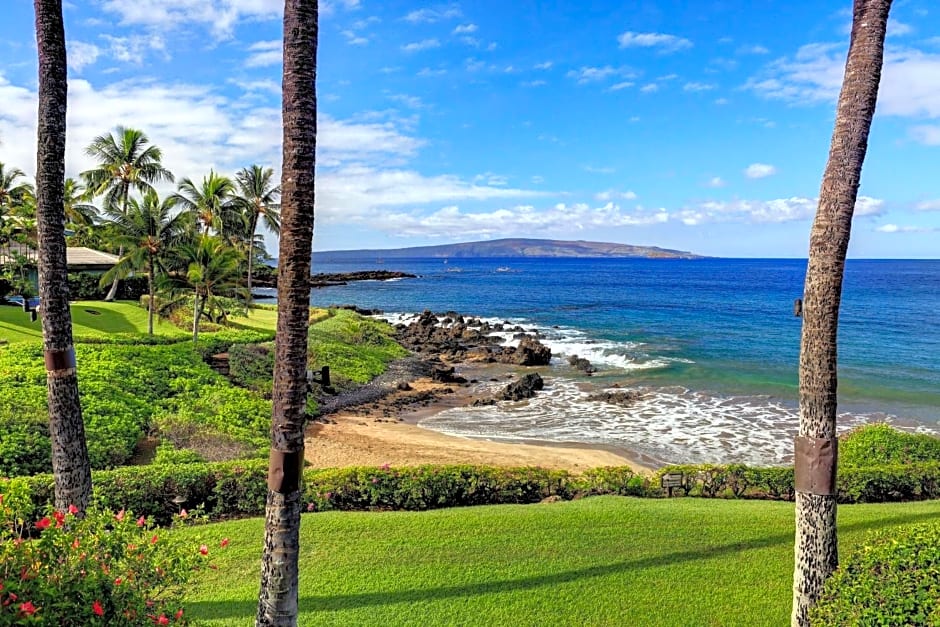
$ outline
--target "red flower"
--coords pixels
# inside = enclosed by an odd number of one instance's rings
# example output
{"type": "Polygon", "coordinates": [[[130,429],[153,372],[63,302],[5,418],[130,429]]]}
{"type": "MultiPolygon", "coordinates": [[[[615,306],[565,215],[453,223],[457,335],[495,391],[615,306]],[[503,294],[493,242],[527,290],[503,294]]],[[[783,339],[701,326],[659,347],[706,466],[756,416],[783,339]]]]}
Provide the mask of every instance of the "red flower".
{"type": "Polygon", "coordinates": [[[161,625],[167,625],[169,624],[169,620],[166,616],[166,615],[161,613],[161,615],[155,620],[156,624],[161,625]]]}
{"type": "Polygon", "coordinates": [[[48,517],[44,517],[35,524],[35,527],[39,530],[43,530],[49,527],[51,523],[50,519],[48,517]]]}
{"type": "Polygon", "coordinates": [[[72,546],[73,549],[75,549],[79,548],[80,545],[79,540],[78,538],[75,538],[71,546],[72,546]]]}
{"type": "Polygon", "coordinates": [[[178,620],[182,619],[184,611],[182,608],[179,608],[177,612],[175,614],[175,619],[178,620]]]}
{"type": "Polygon", "coordinates": [[[199,551],[202,555],[207,555],[208,553],[208,549],[207,545],[204,544],[200,546],[199,551]]]}
{"type": "Polygon", "coordinates": [[[103,616],[104,612],[103,608],[98,600],[95,600],[92,605],[92,609],[95,615],[99,616],[103,616]]]}
{"type": "Polygon", "coordinates": [[[115,519],[119,522],[123,521],[125,515],[125,511],[126,510],[122,509],[116,514],[115,515],[115,519]]]}
{"type": "Polygon", "coordinates": [[[60,527],[64,524],[65,516],[64,514],[56,510],[53,515],[56,523],[56,528],[60,527]]]}
{"type": "Polygon", "coordinates": [[[20,604],[19,608],[21,612],[29,616],[33,615],[38,609],[31,601],[27,601],[20,604]]]}
{"type": "Polygon", "coordinates": [[[119,577],[114,580],[114,584],[119,586],[120,585],[122,584],[123,580],[121,577],[119,577]]]}
{"type": "Polygon", "coordinates": [[[74,504],[70,504],[68,508],[68,513],[74,515],[78,514],[79,510],[74,504]]]}
{"type": "Polygon", "coordinates": [[[138,527],[142,527],[145,525],[146,521],[145,517],[141,516],[137,521],[137,525],[138,527]]]}
{"type": "Polygon", "coordinates": [[[186,509],[182,509],[179,515],[180,518],[184,519],[188,517],[188,513],[186,509]]]}
{"type": "Polygon", "coordinates": [[[151,539],[151,544],[156,544],[158,540],[158,536],[155,534],[154,534],[151,539]]]}
{"type": "Polygon", "coordinates": [[[229,543],[229,538],[223,538],[220,543],[220,546],[223,548],[227,547],[229,543]]]}

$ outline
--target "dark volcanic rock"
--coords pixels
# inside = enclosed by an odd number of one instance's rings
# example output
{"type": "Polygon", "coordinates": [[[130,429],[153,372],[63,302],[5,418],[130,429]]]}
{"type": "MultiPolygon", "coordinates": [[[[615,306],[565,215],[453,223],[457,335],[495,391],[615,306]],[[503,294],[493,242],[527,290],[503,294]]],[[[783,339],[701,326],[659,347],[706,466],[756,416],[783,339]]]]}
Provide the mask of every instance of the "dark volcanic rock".
{"type": "Polygon", "coordinates": [[[436,382],[462,384],[467,383],[467,380],[463,377],[456,375],[454,367],[447,368],[435,367],[431,373],[432,380],[436,382]]]}
{"type": "Polygon", "coordinates": [[[609,392],[602,392],[590,395],[585,400],[603,402],[627,407],[632,405],[643,397],[642,392],[632,390],[627,391],[609,392]]]}
{"type": "Polygon", "coordinates": [[[310,285],[313,288],[341,285],[354,281],[373,280],[386,280],[398,278],[417,278],[417,275],[409,273],[395,271],[377,270],[368,270],[345,273],[320,273],[311,276],[310,285]]]}
{"type": "Polygon", "coordinates": [[[575,368],[589,375],[597,371],[596,367],[593,366],[590,361],[584,358],[581,358],[576,355],[568,356],[568,363],[575,368]]]}
{"type": "Polygon", "coordinates": [[[544,383],[541,377],[538,373],[528,373],[519,380],[511,383],[504,388],[501,393],[496,396],[500,400],[504,400],[517,401],[534,397],[536,392],[544,388],[544,383]]]}
{"type": "Polygon", "coordinates": [[[536,366],[549,365],[551,358],[551,350],[535,339],[527,336],[522,339],[517,347],[506,347],[496,358],[498,362],[526,366],[536,366]]]}

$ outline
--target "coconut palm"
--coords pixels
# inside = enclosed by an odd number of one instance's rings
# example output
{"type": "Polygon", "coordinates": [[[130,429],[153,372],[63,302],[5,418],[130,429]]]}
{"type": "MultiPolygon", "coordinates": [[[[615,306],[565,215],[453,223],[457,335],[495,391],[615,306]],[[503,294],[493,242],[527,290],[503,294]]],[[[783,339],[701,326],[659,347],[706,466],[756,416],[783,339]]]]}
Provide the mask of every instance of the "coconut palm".
{"type": "Polygon", "coordinates": [[[14,208],[20,204],[25,196],[33,193],[33,187],[28,183],[19,179],[25,178],[25,174],[18,168],[5,166],[4,162],[0,162],[0,215],[5,215],[14,212],[14,208]]]}
{"type": "Polygon", "coordinates": [[[189,178],[185,178],[178,184],[178,191],[174,198],[184,212],[190,215],[191,221],[202,225],[202,234],[208,234],[211,228],[218,235],[227,238],[241,231],[242,216],[238,211],[235,196],[236,186],[230,178],[220,175],[211,170],[209,174],[203,177],[201,184],[197,185],[189,178]]]}
{"type": "Polygon", "coordinates": [[[301,495],[300,482],[304,456],[304,430],[307,395],[307,340],[309,316],[309,287],[315,196],[314,174],[316,159],[317,116],[316,83],[318,28],[318,0],[285,0],[282,93],[283,144],[282,153],[282,220],[278,266],[278,315],[273,397],[272,433],[260,589],[256,625],[296,625],[298,606],[298,566],[301,495]]]}
{"type": "Polygon", "coordinates": [[[92,482],[79,394],[68,295],[63,199],[65,160],[67,94],[67,61],[61,0],[34,0],[39,70],[37,160],[36,186],[41,310],[44,355],[47,374],[47,397],[51,436],[55,507],[61,512],[73,505],[83,512],[90,502],[92,482]]]}
{"type": "Polygon", "coordinates": [[[129,199],[126,213],[107,208],[106,213],[118,243],[125,252],[115,266],[102,276],[101,284],[105,285],[117,278],[124,278],[133,272],[146,271],[148,280],[148,334],[153,335],[155,304],[156,272],[165,270],[165,262],[169,253],[181,240],[187,229],[188,223],[185,215],[172,212],[175,204],[171,197],[161,202],[155,190],[149,190],[140,201],[134,198],[129,199]]]}
{"type": "Polygon", "coordinates": [[[875,110],[883,62],[885,36],[891,0],[855,0],[851,38],[828,161],[823,176],[818,207],[810,237],[809,261],[805,281],[799,376],[800,427],[795,444],[796,524],[792,625],[809,625],[809,611],[818,599],[826,579],[838,565],[836,522],[836,499],[837,331],[844,268],[852,221],[871,124],[875,110]]]}
{"type": "Polygon", "coordinates": [[[259,243],[255,235],[260,221],[273,233],[280,233],[280,186],[273,184],[273,168],[263,168],[256,164],[239,171],[236,175],[238,188],[237,205],[247,217],[247,227],[244,241],[247,249],[247,289],[246,314],[251,301],[253,262],[257,252],[263,252],[263,238],[259,243]]]}
{"type": "Polygon", "coordinates": [[[170,290],[177,293],[190,292],[193,296],[193,342],[197,344],[200,319],[206,311],[224,311],[224,299],[233,295],[238,295],[243,291],[239,284],[242,257],[239,252],[220,237],[202,233],[194,240],[182,243],[174,250],[171,271],[168,275],[170,290]]]}
{"type": "Polygon", "coordinates": [[[93,226],[98,215],[98,211],[95,206],[87,202],[88,192],[80,182],[72,178],[66,178],[64,186],[64,211],[66,224],[74,227],[79,226],[93,226]]]}
{"type": "MultiPolygon", "coordinates": [[[[140,130],[118,126],[114,132],[96,137],[85,150],[85,154],[98,160],[98,166],[80,174],[91,197],[104,196],[104,207],[126,212],[130,193],[132,189],[143,194],[152,189],[154,184],[161,182],[173,182],[174,175],[161,165],[162,153],[157,146],[151,145],[148,136],[140,130]]],[[[117,292],[118,282],[116,278],[105,300],[113,300],[117,292]]],[[[123,255],[123,250],[119,250],[119,256],[123,255]]]]}

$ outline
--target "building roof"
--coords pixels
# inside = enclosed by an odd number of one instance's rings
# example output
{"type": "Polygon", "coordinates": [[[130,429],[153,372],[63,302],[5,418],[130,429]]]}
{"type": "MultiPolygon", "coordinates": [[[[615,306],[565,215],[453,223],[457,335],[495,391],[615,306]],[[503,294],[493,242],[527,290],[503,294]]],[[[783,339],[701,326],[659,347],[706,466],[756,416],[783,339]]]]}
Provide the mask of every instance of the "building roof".
{"type": "Polygon", "coordinates": [[[90,268],[92,267],[109,268],[113,267],[119,260],[118,256],[85,247],[66,247],[67,266],[72,267],[80,267],[90,268]]]}

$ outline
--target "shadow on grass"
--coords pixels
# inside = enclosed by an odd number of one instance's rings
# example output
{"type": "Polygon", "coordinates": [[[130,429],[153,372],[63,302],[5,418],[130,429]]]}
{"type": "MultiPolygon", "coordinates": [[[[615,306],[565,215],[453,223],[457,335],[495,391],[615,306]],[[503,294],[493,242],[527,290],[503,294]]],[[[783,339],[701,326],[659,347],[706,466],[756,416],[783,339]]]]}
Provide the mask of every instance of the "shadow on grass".
{"type": "MultiPolygon", "coordinates": [[[[299,599],[300,612],[337,611],[347,609],[436,600],[519,591],[568,583],[578,580],[606,576],[629,571],[668,566],[703,559],[710,559],[749,550],[755,550],[794,543],[793,531],[751,540],[695,550],[684,551],[551,574],[501,581],[446,586],[435,588],[327,596],[306,596],[299,599]]],[[[252,601],[205,601],[186,603],[191,615],[202,619],[251,617],[255,615],[256,603],[252,601]]],[[[940,518],[940,513],[931,512],[912,515],[901,515],[838,526],[841,532],[863,532],[940,518]]]]}
{"type": "Polygon", "coordinates": [[[106,307],[97,307],[93,305],[77,305],[72,308],[73,325],[92,329],[104,333],[139,333],[138,328],[128,320],[124,314],[111,310],[106,307]]]}

